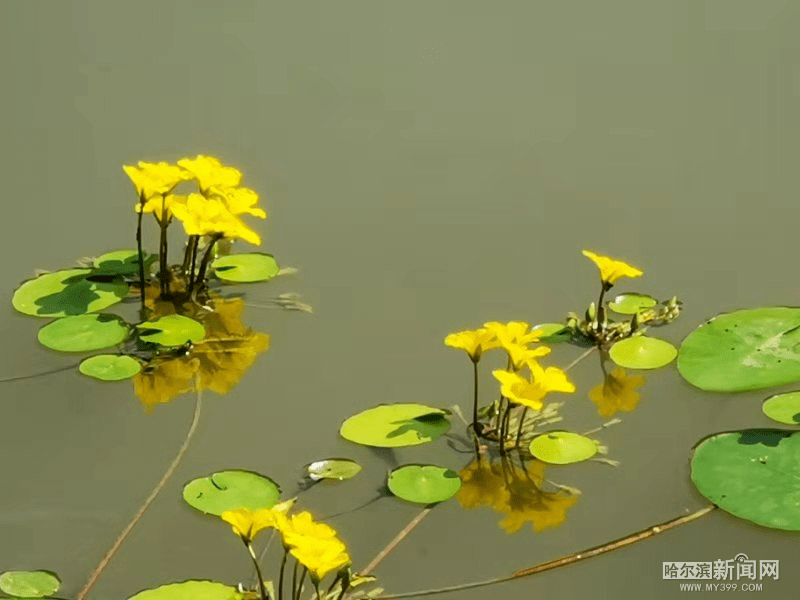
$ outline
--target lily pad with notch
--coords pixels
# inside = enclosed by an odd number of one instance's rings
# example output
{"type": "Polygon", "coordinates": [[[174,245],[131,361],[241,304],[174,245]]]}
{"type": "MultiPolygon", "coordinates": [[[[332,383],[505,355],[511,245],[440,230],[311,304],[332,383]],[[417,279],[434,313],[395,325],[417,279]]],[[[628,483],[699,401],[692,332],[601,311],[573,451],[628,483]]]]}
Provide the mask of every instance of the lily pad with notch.
{"type": "Polygon", "coordinates": [[[570,464],[590,459],[598,453],[598,447],[595,441],[585,436],[569,431],[554,431],[539,435],[531,441],[529,448],[533,456],[543,462],[554,464],[570,464]]]}
{"type": "Polygon", "coordinates": [[[211,581],[190,580],[182,582],[163,585],[156,588],[144,590],[128,598],[128,600],[242,600],[254,597],[239,591],[234,587],[222,583],[211,581]]]}
{"type": "Polygon", "coordinates": [[[201,341],[205,336],[205,328],[203,324],[193,319],[182,315],[173,314],[136,325],[141,340],[163,346],[170,347],[182,346],[187,343],[195,343],[201,341]]]}
{"type": "Polygon", "coordinates": [[[363,469],[358,463],[349,459],[332,458],[315,461],[306,466],[305,470],[312,481],[328,480],[344,480],[349,479],[357,475],[363,469]]]}
{"type": "Polygon", "coordinates": [[[100,311],[122,301],[128,294],[128,285],[121,277],[113,276],[103,280],[91,280],[99,273],[91,269],[68,269],[41,275],[25,282],[13,293],[12,304],[17,311],[29,315],[43,317],[61,317],[79,315],[100,311]]]}
{"type": "Polygon", "coordinates": [[[670,343],[662,339],[641,335],[637,335],[617,342],[609,349],[609,356],[619,367],[634,369],[654,369],[663,367],[672,362],[678,354],[678,350],[670,343]]]}
{"type": "Polygon", "coordinates": [[[345,420],[340,429],[340,435],[349,441],[367,446],[388,448],[418,445],[432,441],[450,430],[450,423],[447,417],[448,411],[416,403],[389,404],[382,404],[357,414],[345,420]]]}
{"type": "Polygon", "coordinates": [[[133,377],[141,371],[142,367],[141,363],[136,359],[131,356],[123,355],[102,354],[90,357],[81,362],[79,366],[79,372],[87,376],[103,381],[118,381],[128,379],[133,377]]]}
{"type": "MultiPolygon", "coordinates": [[[[139,272],[138,250],[115,250],[104,254],[94,259],[95,268],[97,272],[108,275],[133,276],[138,276],[139,272]]],[[[149,273],[152,265],[157,259],[157,255],[144,253],[144,270],[146,274],[149,273]]]]}
{"type": "Polygon", "coordinates": [[[393,470],[390,474],[387,485],[390,491],[397,497],[412,503],[427,505],[443,502],[456,494],[461,487],[461,480],[458,474],[450,469],[434,465],[406,465],[393,470]]]}
{"type": "Polygon", "coordinates": [[[101,313],[70,316],[59,319],[44,326],[38,331],[38,340],[44,346],[53,350],[65,352],[87,352],[112,347],[123,342],[128,336],[130,331],[129,327],[119,316],[101,313]]]}
{"type": "Polygon", "coordinates": [[[780,423],[791,425],[800,425],[800,391],[793,391],[774,395],[766,399],[762,405],[762,412],[768,417],[780,423]]]}
{"type": "Polygon", "coordinates": [[[609,304],[609,308],[618,314],[629,315],[633,315],[643,310],[654,307],[658,302],[657,298],[644,294],[629,292],[617,295],[609,304]]]}
{"type": "Polygon", "coordinates": [[[250,283],[266,281],[278,275],[280,270],[274,256],[264,253],[244,253],[222,256],[213,262],[212,267],[217,278],[227,282],[238,283],[250,283]]]}
{"type": "Polygon", "coordinates": [[[696,387],[708,391],[732,392],[758,390],[800,381],[800,308],[786,307],[763,307],[720,314],[701,325],[687,336],[682,343],[678,357],[678,371],[684,379],[696,387]]]}
{"type": "Polygon", "coordinates": [[[276,504],[280,496],[280,488],[272,479],[257,473],[241,470],[225,470],[192,480],[184,486],[183,497],[186,503],[197,510],[204,513],[219,516],[224,512],[241,508],[256,510],[270,508],[276,504]]]}
{"type": "Polygon", "coordinates": [[[572,332],[562,323],[541,323],[531,328],[531,331],[540,330],[541,334],[539,341],[545,343],[556,343],[568,341],[572,338],[572,332]]]}

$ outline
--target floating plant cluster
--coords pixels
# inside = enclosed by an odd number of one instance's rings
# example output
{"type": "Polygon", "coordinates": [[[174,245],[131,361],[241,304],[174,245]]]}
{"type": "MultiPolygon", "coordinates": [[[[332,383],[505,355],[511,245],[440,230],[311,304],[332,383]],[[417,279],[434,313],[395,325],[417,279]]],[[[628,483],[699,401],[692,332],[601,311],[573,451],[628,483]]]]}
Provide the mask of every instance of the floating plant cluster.
{"type": "MultiPolygon", "coordinates": [[[[585,394],[603,418],[636,409],[645,376],[625,371],[663,368],[677,359],[677,371],[697,388],[719,392],[754,390],[800,381],[800,309],[779,307],[742,310],[710,319],[686,338],[679,351],[669,341],[647,335],[650,328],[668,324],[678,317],[682,305],[676,297],[663,301],[636,291],[605,298],[620,279],[641,277],[642,271],[620,260],[584,251],[600,272],[600,295],[581,316],[570,312],[563,323],[489,322],[475,329],[450,333],[444,344],[464,352],[473,366],[469,421],[457,404],[445,407],[413,403],[379,404],[345,419],[338,432],[346,440],[366,447],[388,449],[423,445],[443,438],[458,451],[458,466],[417,463],[396,466],[386,475],[379,498],[392,497],[422,506],[422,511],[360,574],[353,569],[349,550],[339,533],[307,511],[296,511],[297,496],[320,481],[344,481],[361,473],[361,466],[349,458],[320,459],[305,466],[305,478],[295,497],[281,498],[280,486],[263,474],[229,469],[193,479],[182,488],[185,504],[228,525],[241,540],[253,565],[254,584],[234,586],[214,581],[184,581],[141,591],[130,600],[300,600],[359,600],[381,596],[369,572],[437,505],[454,497],[465,510],[485,506],[504,516],[498,525],[509,534],[519,532],[528,522],[536,533],[562,525],[581,491],[547,479],[545,469],[564,475],[561,466],[588,460],[618,464],[602,457],[608,450],[590,435],[620,421],[615,419],[585,433],[557,427],[564,403],[579,401],[567,371],[592,352],[598,353],[604,380],[585,394]],[[266,574],[255,541],[267,530],[281,543],[273,570],[266,574]],[[584,348],[583,354],[564,368],[544,363],[555,343],[584,348]],[[479,366],[494,358],[491,373],[496,384],[486,393],[479,390],[479,366]],[[471,454],[465,467],[461,453],[471,454]]],[[[171,163],[142,163],[124,168],[136,187],[137,249],[112,251],[65,270],[42,274],[22,284],[13,295],[13,306],[24,314],[52,319],[38,331],[41,345],[59,352],[96,353],[81,360],[78,372],[101,381],[133,380],[135,394],[149,407],[193,391],[199,408],[201,389],[227,393],[269,345],[269,335],[252,331],[241,320],[245,299],[222,295],[227,286],[269,280],[282,272],[271,255],[262,253],[230,254],[230,243],[239,240],[258,245],[261,240],[242,217],[265,218],[255,191],[241,187],[242,173],[208,156],[171,163]],[[179,222],[187,236],[179,264],[169,264],[167,229],[179,222]],[[151,212],[159,235],[159,252],[147,254],[142,247],[143,218],[151,212]],[[129,318],[134,305],[139,319],[129,318]]],[[[692,457],[692,482],[713,505],[591,550],[591,555],[609,551],[696,519],[717,508],[766,527],[799,531],[800,434],[793,429],[753,429],[713,434],[699,443],[692,457]]],[[[0,591],[11,598],[54,598],[61,581],[48,571],[8,571],[0,575],[0,591]]],[[[197,421],[198,410],[188,436],[165,476],[76,597],[83,600],[118,548],[169,477],[185,451],[197,421]]],[[[772,395],[763,404],[763,413],[782,424],[800,426],[800,391],[772,395]]],[[[467,589],[526,576],[587,558],[583,551],[491,580],[436,590],[467,589]]],[[[307,310],[292,294],[277,298],[277,306],[307,310]]]]}

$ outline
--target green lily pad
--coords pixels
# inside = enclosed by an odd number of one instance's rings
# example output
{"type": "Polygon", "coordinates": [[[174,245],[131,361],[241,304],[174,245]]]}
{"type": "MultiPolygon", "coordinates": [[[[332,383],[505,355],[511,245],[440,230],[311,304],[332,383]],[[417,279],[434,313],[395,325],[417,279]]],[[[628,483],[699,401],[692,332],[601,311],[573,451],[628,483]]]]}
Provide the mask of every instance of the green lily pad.
{"type": "Polygon", "coordinates": [[[388,488],[396,496],[409,502],[427,505],[442,502],[454,496],[459,490],[461,486],[461,480],[457,473],[450,469],[433,465],[406,465],[393,470],[390,474],[388,480],[388,488]]]}
{"type": "Polygon", "coordinates": [[[276,483],[267,477],[253,472],[238,470],[218,471],[209,476],[194,479],[185,485],[183,491],[183,497],[187,504],[201,512],[218,516],[227,511],[242,508],[247,508],[251,510],[270,508],[276,504],[280,495],[280,488],[276,483]]]}
{"type": "Polygon", "coordinates": [[[60,587],[61,583],[56,574],[48,571],[8,571],[0,574],[0,591],[11,596],[28,599],[37,598],[43,598],[56,593],[60,587]]]}
{"type": "Polygon", "coordinates": [[[568,341],[572,338],[570,332],[563,323],[543,323],[532,327],[531,330],[538,330],[542,331],[540,341],[544,343],[556,343],[564,341],[568,341]]]}
{"type": "Polygon", "coordinates": [[[793,391],[772,396],[766,400],[762,405],[762,411],[768,417],[780,423],[791,425],[800,425],[800,391],[793,391]]]}
{"type": "Polygon", "coordinates": [[[800,308],[778,307],[763,307],[722,314],[701,325],[686,337],[681,346],[677,364],[679,372],[689,383],[703,390],[728,392],[756,390],[782,385],[800,380],[800,308]]]}
{"type": "MultiPolygon", "coordinates": [[[[123,276],[138,276],[139,272],[138,250],[116,250],[104,254],[96,258],[94,262],[96,269],[100,272],[107,274],[115,274],[123,276]]],[[[144,261],[145,273],[149,273],[151,265],[157,260],[157,255],[144,253],[144,261]]]]}
{"type": "Polygon", "coordinates": [[[28,315],[46,317],[60,317],[85,314],[102,310],[119,302],[128,295],[128,285],[119,277],[101,276],[90,269],[68,269],[45,274],[25,282],[13,293],[12,304],[17,311],[28,315]]]}
{"type": "Polygon", "coordinates": [[[203,324],[188,317],[176,314],[172,314],[137,325],[139,332],[140,339],[147,342],[169,347],[182,346],[188,342],[195,343],[205,338],[205,328],[203,324]]]}
{"type": "Polygon", "coordinates": [[[116,355],[104,354],[90,357],[81,362],[79,366],[79,371],[83,374],[96,379],[104,381],[117,381],[131,378],[140,372],[142,367],[140,362],[131,356],[125,355],[116,355]]]}
{"type": "Polygon", "coordinates": [[[279,271],[278,265],[273,255],[262,253],[244,253],[223,256],[214,261],[212,265],[216,276],[223,281],[238,283],[249,283],[269,280],[277,275],[279,271]]]}
{"type": "Polygon", "coordinates": [[[609,352],[610,358],[618,365],[624,368],[639,369],[653,369],[665,366],[674,360],[678,353],[677,349],[669,342],[656,338],[640,335],[621,340],[613,345],[609,352]]]}
{"type": "Polygon", "coordinates": [[[539,435],[530,442],[530,451],[534,457],[544,462],[554,464],[570,464],[586,460],[596,455],[598,451],[597,443],[593,440],[577,433],[566,431],[556,431],[539,435]]]}
{"type": "Polygon", "coordinates": [[[749,430],[719,433],[706,438],[695,448],[691,466],[691,478],[698,491],[713,503],[733,515],[765,527],[793,531],[800,531],[800,447],[800,432],[771,429],[753,429],[749,430]]]}
{"type": "Polygon", "coordinates": [[[380,405],[357,414],[345,420],[340,429],[341,436],[351,442],[374,447],[397,447],[418,445],[432,441],[448,431],[451,425],[443,410],[415,403],[401,403],[389,405],[380,405]]]}
{"type": "Polygon", "coordinates": [[[197,581],[191,580],[178,583],[167,584],[159,587],[142,591],[132,596],[127,600],[242,600],[247,597],[246,594],[238,592],[236,588],[222,583],[210,581],[197,581]]]}
{"type": "Polygon", "coordinates": [[[637,313],[644,309],[651,308],[658,303],[657,299],[645,294],[633,293],[624,293],[616,296],[609,304],[610,309],[619,314],[632,315],[637,313]]]}
{"type": "Polygon", "coordinates": [[[40,329],[38,333],[38,341],[46,347],[55,350],[65,352],[87,352],[114,346],[122,342],[128,337],[129,329],[126,323],[118,316],[109,314],[89,314],[66,317],[51,322],[40,329]]]}
{"type": "Polygon", "coordinates": [[[317,481],[324,479],[337,480],[344,480],[352,478],[360,472],[362,468],[359,464],[352,460],[348,459],[339,459],[334,458],[316,461],[306,466],[306,470],[309,476],[312,480],[317,481]]]}

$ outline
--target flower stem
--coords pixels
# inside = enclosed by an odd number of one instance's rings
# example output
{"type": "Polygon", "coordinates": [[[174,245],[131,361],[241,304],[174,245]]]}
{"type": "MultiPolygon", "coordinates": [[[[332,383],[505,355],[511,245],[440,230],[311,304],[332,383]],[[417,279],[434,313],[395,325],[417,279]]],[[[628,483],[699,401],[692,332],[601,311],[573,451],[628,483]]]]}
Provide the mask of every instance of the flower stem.
{"type": "Polygon", "coordinates": [[[281,563],[279,576],[278,593],[278,600],[283,600],[283,595],[284,579],[285,569],[289,553],[288,548],[284,548],[284,554],[281,563]]]}
{"type": "Polygon", "coordinates": [[[520,421],[518,430],[516,438],[516,446],[519,448],[524,423],[529,407],[525,406],[520,417],[520,421]]]}
{"type": "Polygon", "coordinates": [[[475,435],[480,437],[480,428],[478,420],[478,361],[473,361],[473,422],[472,424],[475,435]]]}
{"type": "Polygon", "coordinates": [[[293,570],[292,579],[292,600],[296,600],[299,596],[299,592],[297,586],[297,580],[298,574],[299,562],[295,559],[293,570]]]}
{"type": "Polygon", "coordinates": [[[145,306],[145,283],[144,262],[144,258],[142,246],[142,228],[143,210],[145,202],[145,197],[142,191],[139,198],[139,209],[137,217],[137,229],[136,236],[138,256],[141,300],[141,306],[142,318],[144,318],[145,306]]]}
{"type": "Polygon", "coordinates": [[[321,600],[321,594],[319,586],[319,582],[315,581],[314,580],[314,585],[315,587],[317,600],[321,600]]]}
{"type": "Polygon", "coordinates": [[[260,569],[257,558],[252,545],[249,541],[243,540],[251,557],[257,576],[259,585],[259,589],[261,596],[261,600],[270,600],[269,595],[266,589],[263,576],[260,569]]]}
{"type": "Polygon", "coordinates": [[[198,235],[190,235],[187,240],[183,263],[182,264],[182,269],[184,276],[188,275],[192,257],[193,256],[193,252],[196,247],[199,237],[198,235]]]}
{"type": "Polygon", "coordinates": [[[200,236],[194,236],[194,242],[191,249],[191,256],[190,271],[189,284],[187,288],[187,294],[191,294],[191,292],[194,286],[196,273],[196,262],[200,236]]]}
{"type": "Polygon", "coordinates": [[[199,270],[196,281],[194,283],[201,287],[204,283],[204,279],[208,264],[213,253],[214,247],[217,241],[223,237],[223,234],[215,233],[211,237],[200,264],[199,270]]]}

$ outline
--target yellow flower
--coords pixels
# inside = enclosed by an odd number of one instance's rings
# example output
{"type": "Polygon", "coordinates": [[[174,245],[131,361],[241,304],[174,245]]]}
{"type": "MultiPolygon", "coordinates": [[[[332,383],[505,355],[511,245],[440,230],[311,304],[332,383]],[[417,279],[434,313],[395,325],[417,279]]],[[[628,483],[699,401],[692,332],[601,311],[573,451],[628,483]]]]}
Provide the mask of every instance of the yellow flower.
{"type": "Polygon", "coordinates": [[[160,197],[169,193],[181,182],[191,178],[191,174],[179,167],[165,162],[149,163],[140,161],[137,166],[124,165],[123,169],[135,186],[138,195],[144,195],[146,201],[156,197],[160,197]]]}
{"type": "Polygon", "coordinates": [[[509,343],[502,345],[507,353],[513,369],[517,372],[532,361],[535,362],[537,358],[548,355],[552,350],[546,346],[542,346],[532,349],[525,346],[514,343],[509,343]]]}
{"type": "Polygon", "coordinates": [[[238,187],[241,181],[242,173],[233,167],[222,165],[219,160],[213,157],[199,155],[193,159],[185,158],[178,161],[178,164],[191,174],[191,175],[197,182],[199,188],[203,194],[207,194],[213,190],[221,191],[230,188],[238,187]]]}
{"type": "Polygon", "coordinates": [[[255,207],[259,198],[256,192],[247,188],[238,188],[234,189],[222,190],[220,194],[228,209],[233,215],[248,214],[260,218],[266,218],[266,212],[262,209],[255,207]]]}
{"type": "Polygon", "coordinates": [[[575,386],[567,380],[566,374],[560,369],[556,367],[549,367],[545,370],[534,361],[527,362],[531,372],[531,379],[527,380],[518,374],[502,370],[493,370],[493,375],[501,384],[501,391],[503,395],[513,402],[538,410],[543,406],[542,399],[550,392],[575,392],[575,386]]]}
{"type": "Polygon", "coordinates": [[[643,275],[642,271],[624,262],[610,258],[606,256],[598,255],[588,250],[584,250],[583,255],[590,259],[596,264],[600,271],[601,279],[606,286],[612,286],[622,277],[634,278],[643,275]]]}
{"type": "Polygon", "coordinates": [[[258,532],[268,528],[278,528],[288,511],[294,503],[295,499],[290,500],[280,503],[269,509],[260,509],[253,511],[247,508],[241,508],[224,512],[220,515],[222,519],[230,524],[235,534],[239,535],[248,544],[252,542],[258,532]]]}
{"type": "Polygon", "coordinates": [[[542,335],[542,331],[537,329],[529,332],[530,326],[527,322],[512,321],[505,324],[498,322],[487,322],[483,326],[496,335],[499,342],[504,347],[509,344],[516,344],[524,346],[534,342],[538,342],[542,335]]]}
{"type": "Polygon", "coordinates": [[[298,561],[302,565],[307,568],[312,580],[317,583],[330,573],[339,570],[352,562],[343,543],[336,539],[306,538],[298,545],[291,549],[291,553],[298,561]]]}
{"type": "Polygon", "coordinates": [[[336,540],[336,531],[331,527],[323,523],[315,522],[310,512],[305,511],[292,516],[290,521],[281,529],[284,545],[288,547],[296,546],[304,541],[308,539],[325,540],[336,540]]]}
{"type": "Polygon", "coordinates": [[[447,346],[466,351],[468,355],[473,362],[478,362],[483,351],[499,347],[499,343],[496,339],[496,335],[486,328],[482,328],[477,330],[465,331],[450,334],[445,338],[444,342],[447,346]]]}
{"type": "Polygon", "coordinates": [[[186,235],[202,235],[221,234],[225,237],[233,239],[239,238],[255,245],[260,245],[261,240],[257,233],[252,230],[238,217],[229,211],[224,202],[218,198],[209,199],[200,194],[194,193],[184,198],[172,197],[170,207],[175,216],[182,222],[186,235]]]}
{"type": "Polygon", "coordinates": [[[629,412],[635,410],[641,396],[635,389],[644,384],[646,378],[640,375],[629,377],[622,368],[617,367],[613,372],[605,375],[603,383],[589,391],[589,397],[597,406],[599,416],[610,417],[620,411],[629,412]]]}

